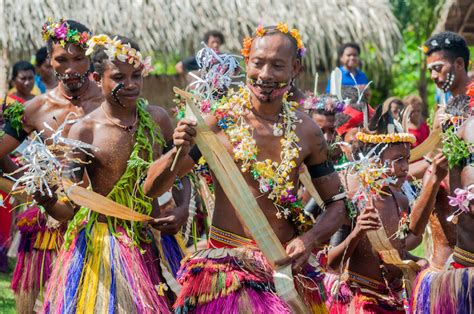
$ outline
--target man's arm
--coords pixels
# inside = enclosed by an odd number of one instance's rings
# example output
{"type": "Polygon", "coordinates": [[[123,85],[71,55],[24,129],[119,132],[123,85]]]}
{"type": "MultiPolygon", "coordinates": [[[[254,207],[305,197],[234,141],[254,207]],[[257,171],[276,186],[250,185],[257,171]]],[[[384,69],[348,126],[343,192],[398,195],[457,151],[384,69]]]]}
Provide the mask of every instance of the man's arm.
{"type": "MultiPolygon", "coordinates": [[[[183,119],[179,121],[173,133],[173,135],[168,138],[173,139],[173,147],[165,154],[163,155],[150,166],[143,187],[145,194],[150,197],[155,198],[169,190],[174,184],[176,176],[184,175],[191,170],[194,163],[188,155],[192,146],[194,145],[194,138],[196,135],[196,129],[195,131],[196,121],[189,119],[183,119]],[[178,150],[177,146],[181,148],[176,164],[172,172],[171,170],[171,166],[177,155],[178,150]]],[[[169,127],[171,130],[171,123],[168,116],[169,127]]]]}
{"type": "Polygon", "coordinates": [[[191,183],[188,177],[183,177],[181,180],[182,187],[178,187],[174,186],[172,189],[172,193],[174,201],[175,201],[176,207],[165,211],[160,211],[160,217],[154,221],[153,226],[159,230],[166,233],[172,234],[176,234],[181,228],[183,224],[187,221],[189,214],[189,205],[191,197],[191,183]]]}
{"type": "Polygon", "coordinates": [[[434,157],[432,164],[425,175],[422,190],[420,195],[413,207],[410,219],[410,231],[416,236],[421,236],[425,229],[435,205],[437,192],[441,183],[448,173],[447,159],[440,153],[434,157]]]}
{"type": "Polygon", "coordinates": [[[326,209],[318,218],[316,222],[310,230],[289,243],[286,249],[289,256],[293,261],[293,266],[297,271],[306,261],[313,248],[328,241],[331,236],[339,229],[345,220],[346,214],[345,206],[342,195],[342,186],[340,180],[331,163],[328,159],[328,147],[320,128],[308,117],[303,117],[306,124],[306,132],[310,132],[307,137],[308,143],[311,143],[311,152],[304,162],[307,166],[312,178],[312,181],[326,205],[326,209]]]}
{"type": "Polygon", "coordinates": [[[326,209],[318,218],[314,226],[310,231],[316,244],[318,245],[325,243],[340,227],[346,219],[346,214],[342,186],[340,179],[332,164],[328,159],[328,146],[321,131],[317,125],[313,132],[314,134],[312,142],[313,144],[311,154],[305,161],[312,178],[313,183],[326,205],[326,209]]]}

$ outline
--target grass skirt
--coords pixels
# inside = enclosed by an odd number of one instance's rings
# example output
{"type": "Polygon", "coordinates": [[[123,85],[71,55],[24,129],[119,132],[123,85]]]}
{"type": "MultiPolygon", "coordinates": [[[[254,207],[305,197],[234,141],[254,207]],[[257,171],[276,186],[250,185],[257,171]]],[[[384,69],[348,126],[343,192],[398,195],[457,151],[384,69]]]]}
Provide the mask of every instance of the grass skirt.
{"type": "Polygon", "coordinates": [[[415,282],[415,287],[412,298],[412,308],[414,313],[450,314],[459,313],[474,313],[474,267],[468,268],[452,269],[444,271],[434,271],[429,269],[425,270],[419,274],[415,282]]]}
{"type": "Polygon", "coordinates": [[[161,281],[159,273],[159,260],[149,244],[142,246],[143,251],[133,245],[132,241],[119,226],[115,235],[110,232],[107,223],[95,223],[89,232],[86,227],[78,233],[67,250],[63,247],[53,270],[52,277],[46,292],[43,313],[169,313],[169,308],[164,293],[167,288],[161,281]]]}
{"type": "MultiPolygon", "coordinates": [[[[397,294],[396,296],[390,295],[382,283],[377,283],[378,288],[371,288],[342,278],[347,277],[346,275],[340,276],[336,274],[326,274],[324,281],[325,286],[328,297],[326,304],[330,314],[361,313],[385,314],[392,313],[406,313],[403,305],[402,292],[400,289],[392,289],[393,293],[397,294]]],[[[374,285],[376,281],[370,280],[374,285]]]]}
{"type": "Polygon", "coordinates": [[[43,290],[47,281],[51,277],[52,266],[56,258],[62,237],[62,228],[49,228],[47,225],[47,218],[38,208],[34,207],[26,210],[17,216],[17,223],[20,233],[20,241],[18,249],[17,261],[12,278],[11,287],[14,293],[16,301],[16,309],[18,313],[32,313],[38,296],[41,300],[43,290]]]}
{"type": "MultiPolygon", "coordinates": [[[[178,276],[178,280],[183,286],[180,294],[174,306],[177,313],[201,313],[205,314],[218,313],[291,313],[289,306],[276,294],[273,282],[273,270],[260,251],[247,247],[229,248],[208,249],[197,252],[184,261],[178,276]]],[[[302,270],[302,274],[295,277],[296,287],[305,304],[310,308],[312,313],[327,313],[324,301],[324,288],[322,284],[323,275],[318,269],[307,264],[302,270]]]]}

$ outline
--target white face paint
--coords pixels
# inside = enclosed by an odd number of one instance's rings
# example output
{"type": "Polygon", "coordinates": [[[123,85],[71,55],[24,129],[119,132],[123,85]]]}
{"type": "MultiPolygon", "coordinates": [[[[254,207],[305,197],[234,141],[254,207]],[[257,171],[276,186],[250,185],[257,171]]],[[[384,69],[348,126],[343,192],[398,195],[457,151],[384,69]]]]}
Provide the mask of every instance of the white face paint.
{"type": "MultiPolygon", "coordinates": [[[[427,69],[431,71],[434,70],[434,67],[439,66],[444,66],[445,63],[442,61],[437,61],[427,64],[427,69]]],[[[437,72],[439,72],[438,70],[437,72]]]]}
{"type": "Polygon", "coordinates": [[[450,91],[454,81],[455,76],[454,73],[447,73],[446,82],[443,84],[442,88],[445,93],[449,92],[450,91]]]}

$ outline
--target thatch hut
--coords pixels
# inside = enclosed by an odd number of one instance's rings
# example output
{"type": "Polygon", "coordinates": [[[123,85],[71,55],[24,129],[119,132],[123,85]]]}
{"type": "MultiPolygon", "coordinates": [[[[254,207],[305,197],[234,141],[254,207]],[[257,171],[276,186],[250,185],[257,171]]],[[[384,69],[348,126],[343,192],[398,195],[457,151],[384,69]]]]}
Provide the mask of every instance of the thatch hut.
{"type": "Polygon", "coordinates": [[[336,48],[341,42],[354,41],[360,43],[365,54],[365,66],[375,67],[382,70],[388,69],[401,37],[388,0],[368,0],[362,1],[340,0],[232,0],[226,1],[204,0],[134,0],[101,1],[97,0],[71,1],[62,0],[2,0],[0,6],[0,45],[2,52],[3,69],[0,74],[0,91],[5,87],[5,69],[11,61],[30,55],[34,50],[42,45],[40,33],[42,24],[48,16],[76,19],[91,27],[94,32],[120,33],[134,38],[140,43],[144,51],[158,51],[165,55],[179,53],[185,55],[198,48],[202,33],[210,29],[220,29],[226,37],[225,50],[239,52],[242,38],[251,33],[258,23],[273,24],[282,21],[299,28],[308,49],[305,62],[308,73],[314,73],[318,70],[329,71],[336,63],[336,48]]]}

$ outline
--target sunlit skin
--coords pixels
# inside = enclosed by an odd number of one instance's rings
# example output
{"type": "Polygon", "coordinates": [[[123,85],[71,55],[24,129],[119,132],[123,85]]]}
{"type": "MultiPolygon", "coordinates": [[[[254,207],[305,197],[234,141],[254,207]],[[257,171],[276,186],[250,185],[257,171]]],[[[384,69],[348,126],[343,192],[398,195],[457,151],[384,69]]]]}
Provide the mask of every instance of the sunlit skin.
{"type": "MultiPolygon", "coordinates": [[[[366,231],[379,229],[383,226],[393,247],[398,251],[402,259],[414,259],[407,251],[413,249],[421,242],[422,231],[426,227],[440,182],[447,172],[447,163],[444,157],[438,155],[431,168],[432,173],[427,176],[427,182],[412,210],[415,215],[414,219],[418,224],[410,223],[410,232],[407,238],[403,240],[390,238],[397,230],[400,216],[398,207],[405,212],[408,210],[408,198],[398,189],[406,180],[408,172],[408,162],[410,155],[410,146],[406,144],[390,144],[381,155],[381,161],[388,164],[392,176],[396,178],[396,183],[384,188],[386,194],[380,194],[380,198],[373,198],[373,207],[367,206],[358,216],[356,226],[349,236],[339,245],[330,251],[328,261],[331,268],[338,271],[344,255],[344,263],[350,256],[349,270],[378,281],[384,282],[379,266],[381,262],[378,252],[373,249],[366,235],[366,231]]],[[[401,281],[402,273],[398,268],[386,264],[387,273],[386,278],[391,285],[401,281]]],[[[348,180],[349,190],[349,195],[353,195],[359,188],[359,183],[354,176],[349,176],[348,180]]],[[[425,265],[426,261],[418,261],[420,265],[425,265]]]]}
{"type": "Polygon", "coordinates": [[[32,90],[34,86],[34,72],[30,70],[26,70],[28,71],[19,71],[16,77],[13,81],[13,84],[16,89],[16,90],[15,94],[21,98],[27,100],[28,100],[34,97],[31,93],[32,90]]]}
{"type": "MultiPolygon", "coordinates": [[[[331,203],[313,228],[308,232],[298,237],[292,224],[288,220],[276,218],[276,210],[271,200],[261,194],[258,188],[258,184],[247,171],[242,174],[259,205],[280,241],[287,244],[286,250],[293,264],[294,269],[298,271],[307,260],[312,249],[318,245],[327,241],[332,234],[339,228],[345,215],[344,206],[342,202],[331,203]]],[[[255,80],[260,79],[266,82],[286,82],[295,76],[300,65],[296,57],[295,48],[288,37],[282,34],[274,34],[255,39],[250,52],[250,56],[247,62],[247,75],[255,80]]],[[[273,124],[277,121],[282,108],[282,96],[275,98],[271,101],[260,101],[259,96],[252,92],[251,99],[253,109],[248,111],[244,116],[247,123],[254,129],[253,136],[259,149],[258,160],[270,159],[280,162],[280,155],[281,151],[280,138],[273,135],[273,124]]],[[[301,151],[296,162],[299,167],[303,162],[309,165],[319,164],[327,158],[327,144],[319,127],[305,114],[297,111],[297,116],[302,119],[302,123],[298,124],[295,131],[300,140],[301,151]]],[[[212,224],[217,227],[251,239],[249,232],[239,221],[239,217],[226,196],[218,181],[216,181],[215,193],[216,197],[212,224]]],[[[144,187],[148,194],[155,195],[159,194],[158,182],[166,182],[175,174],[168,169],[176,153],[171,151],[167,157],[154,163],[150,168],[144,187]]],[[[179,122],[174,134],[174,144],[183,148],[180,156],[187,152],[192,144],[195,131],[194,127],[195,123],[191,120],[184,119],[179,122]]],[[[341,182],[335,173],[313,181],[324,201],[337,193],[341,182]]],[[[228,153],[232,154],[232,146],[224,133],[217,125],[217,120],[210,116],[205,118],[208,125],[216,134],[227,149],[228,153]]],[[[185,173],[190,170],[193,162],[188,156],[178,158],[179,173],[185,173]]],[[[298,185],[298,172],[296,167],[290,175],[296,189],[298,185]]],[[[257,87],[257,94],[269,92],[265,87],[257,87]]]]}
{"type": "MultiPolygon", "coordinates": [[[[75,180],[79,182],[83,175],[84,170],[87,170],[93,190],[99,194],[106,195],[111,191],[124,172],[135,142],[134,135],[138,127],[136,103],[143,87],[142,69],[129,64],[118,61],[108,62],[103,74],[94,73],[94,77],[101,88],[105,98],[100,107],[90,113],[86,119],[82,119],[71,127],[68,137],[88,143],[99,149],[98,152],[91,152],[94,157],[89,156],[82,152],[77,151],[74,157],[87,163],[70,165],[81,169],[75,172],[75,180]],[[118,93],[119,105],[111,94],[116,85],[121,83],[125,86],[118,93]],[[117,125],[130,126],[130,131],[125,130],[117,125]]],[[[152,203],[153,207],[152,217],[158,218],[154,224],[162,231],[176,232],[187,219],[187,210],[183,207],[169,210],[173,211],[162,216],[156,198],[152,203]]],[[[159,126],[165,141],[171,140],[173,131],[169,116],[163,108],[158,106],[148,106],[147,109],[155,123],[159,126]]],[[[62,217],[69,214],[69,220],[75,213],[65,204],[59,202],[47,209],[51,215],[62,217]]],[[[162,152],[162,146],[156,142],[153,148],[154,158],[159,158],[162,152]]],[[[100,216],[98,221],[105,221],[105,217],[100,216]]],[[[189,192],[188,199],[186,204],[189,204],[189,192]]]]}
{"type": "MultiPolygon", "coordinates": [[[[49,129],[45,128],[45,122],[54,129],[58,127],[64,120],[69,113],[74,112],[79,117],[92,112],[103,101],[103,97],[100,88],[93,82],[86,81],[83,87],[78,90],[71,91],[78,82],[67,82],[72,86],[66,87],[64,82],[59,82],[58,86],[44,94],[35,97],[25,104],[25,111],[24,115],[23,128],[28,134],[34,131],[38,132],[43,131],[43,137],[49,137],[53,134],[49,129]],[[71,100],[66,97],[81,95],[77,100],[71,100]]],[[[68,45],[64,48],[59,44],[53,43],[51,54],[52,60],[51,65],[56,72],[61,74],[70,73],[86,73],[90,65],[90,60],[85,56],[85,52],[81,47],[74,45],[68,45]]],[[[21,142],[9,135],[4,135],[0,140],[0,157],[2,159],[19,146],[21,142]]],[[[67,135],[69,127],[66,127],[63,135],[67,135]]]]}

